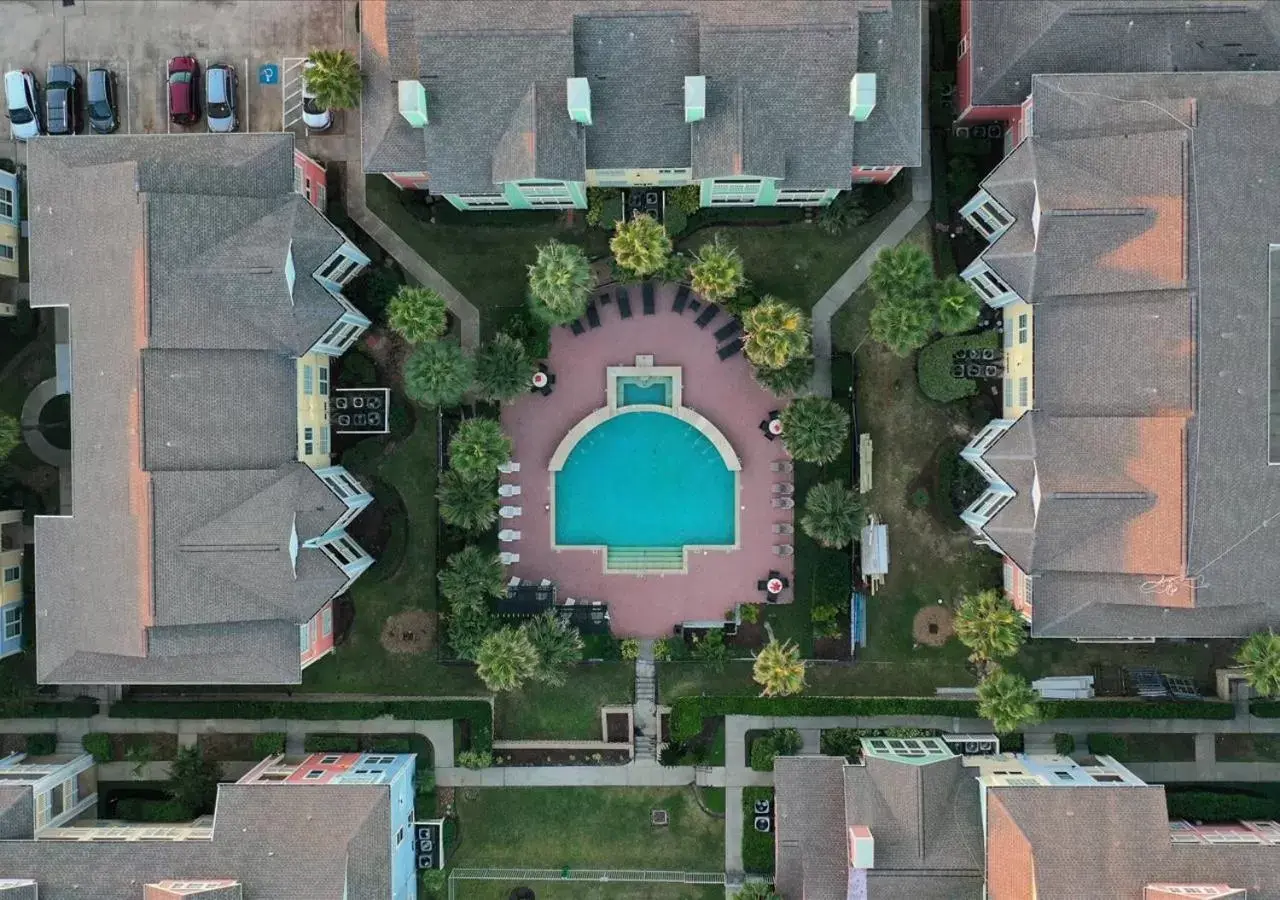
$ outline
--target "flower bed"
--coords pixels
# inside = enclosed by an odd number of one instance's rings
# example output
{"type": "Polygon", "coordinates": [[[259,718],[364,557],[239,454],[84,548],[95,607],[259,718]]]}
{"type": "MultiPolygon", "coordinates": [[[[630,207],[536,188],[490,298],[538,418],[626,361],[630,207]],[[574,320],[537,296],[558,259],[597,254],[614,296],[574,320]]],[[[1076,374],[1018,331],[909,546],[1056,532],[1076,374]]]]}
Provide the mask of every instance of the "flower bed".
{"type": "Polygon", "coordinates": [[[538,766],[624,765],[632,761],[630,748],[577,749],[562,747],[507,747],[494,750],[494,765],[507,767],[538,766]]]}

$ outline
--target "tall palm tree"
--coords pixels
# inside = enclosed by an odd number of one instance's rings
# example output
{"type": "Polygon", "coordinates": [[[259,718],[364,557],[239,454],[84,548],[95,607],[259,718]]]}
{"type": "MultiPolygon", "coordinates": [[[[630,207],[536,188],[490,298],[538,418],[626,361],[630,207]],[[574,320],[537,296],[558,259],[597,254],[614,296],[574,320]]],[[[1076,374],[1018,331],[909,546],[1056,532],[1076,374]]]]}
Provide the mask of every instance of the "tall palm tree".
{"type": "Polygon", "coordinates": [[[833,401],[824,397],[811,396],[796,398],[782,411],[783,439],[789,453],[798,460],[819,464],[825,464],[837,459],[849,438],[851,421],[849,413],[833,401]]]}
{"type": "Polygon", "coordinates": [[[452,470],[471,481],[489,481],[496,478],[498,466],[510,460],[512,451],[512,441],[502,430],[501,424],[494,418],[476,418],[464,421],[459,424],[449,442],[449,463],[452,470]]]}
{"type": "Polygon", "coordinates": [[[428,406],[453,406],[459,403],[472,382],[473,370],[473,361],[456,342],[441,340],[420,345],[405,362],[403,375],[405,390],[411,399],[428,406]]]}
{"type": "Polygon", "coordinates": [[[523,628],[539,655],[539,664],[532,676],[537,681],[555,686],[563,685],[567,680],[566,673],[570,666],[581,661],[584,645],[580,632],[554,611],[549,611],[526,622],[523,628]]]}
{"type": "Polygon", "coordinates": [[[929,296],[934,280],[933,262],[928,253],[916,244],[904,243],[891,248],[884,249],[877,256],[871,267],[868,277],[868,284],[878,299],[895,298],[904,298],[921,302],[929,296]]]}
{"type": "Polygon", "coordinates": [[[362,79],[357,60],[348,50],[315,50],[308,57],[309,65],[304,67],[304,78],[307,86],[316,96],[317,106],[332,109],[353,109],[359,105],[362,87],[362,79]]]}
{"type": "Polygon", "coordinates": [[[437,339],[445,332],[447,325],[447,305],[443,296],[433,289],[406,285],[399,288],[388,304],[387,315],[389,327],[411,344],[420,344],[437,339]]]}
{"type": "Polygon", "coordinates": [[[796,307],[784,303],[775,297],[766,294],[758,304],[743,312],[741,319],[745,335],[745,353],[750,361],[760,368],[777,369],[785,367],[792,359],[804,356],[809,351],[810,339],[809,322],[806,316],[796,307]]]}
{"type": "Polygon", "coordinates": [[[1040,719],[1039,696],[1025,679],[996,667],[987,673],[978,686],[978,710],[979,716],[990,720],[996,732],[1002,734],[1012,732],[1021,726],[1034,723],[1040,719]]]}
{"type": "Polygon", "coordinates": [[[746,283],[743,260],[735,248],[723,242],[718,234],[713,241],[702,246],[694,255],[689,268],[689,274],[693,291],[709,302],[721,302],[735,296],[746,283]]]}
{"type": "Polygon", "coordinates": [[[540,663],[538,652],[524,629],[509,626],[490,633],[481,641],[476,657],[477,673],[491,691],[498,692],[515,690],[536,673],[540,663]]]}
{"type": "Polygon", "coordinates": [[[755,656],[753,667],[753,679],[762,687],[761,696],[765,697],[790,695],[800,693],[805,685],[805,662],[800,656],[799,648],[793,641],[779,642],[773,634],[771,627],[766,623],[770,642],[755,656]]]}
{"type": "Polygon", "coordinates": [[[439,503],[439,515],[448,524],[468,533],[476,533],[484,531],[496,522],[500,501],[497,493],[496,476],[492,479],[481,481],[468,480],[455,470],[445,471],[441,477],[436,496],[439,503]]]}
{"type": "Polygon", "coordinates": [[[445,565],[438,574],[441,593],[454,610],[467,606],[483,606],[487,599],[503,597],[506,592],[506,576],[497,554],[485,551],[475,546],[469,546],[450,555],[445,565]]]}
{"type": "Polygon", "coordinates": [[[935,288],[934,300],[936,308],[938,330],[945,334],[959,334],[975,328],[979,320],[982,302],[974,290],[963,280],[953,275],[938,282],[935,288]]]}
{"type": "Polygon", "coordinates": [[[925,300],[908,296],[891,296],[878,299],[869,316],[869,330],[872,338],[885,346],[897,356],[906,357],[927,343],[933,327],[933,319],[925,300]]]}
{"type": "Polygon", "coordinates": [[[566,324],[580,317],[585,311],[594,282],[590,269],[590,263],[580,247],[551,240],[537,248],[536,262],[529,266],[529,295],[533,311],[541,318],[551,324],[566,324]]]}
{"type": "Polygon", "coordinates": [[[1236,662],[1243,667],[1246,681],[1258,694],[1267,697],[1280,696],[1280,636],[1272,630],[1256,632],[1243,643],[1236,655],[1236,662]]]}
{"type": "Polygon", "coordinates": [[[841,481],[832,481],[814,485],[806,492],[801,523],[804,532],[824,546],[834,548],[844,547],[856,540],[865,518],[860,498],[841,481]]]}
{"type": "Polygon", "coordinates": [[[670,257],[672,250],[672,241],[665,227],[649,214],[638,214],[629,219],[622,220],[617,223],[614,236],[610,239],[610,249],[618,266],[640,278],[645,278],[659,271],[670,257]]]}
{"type": "Polygon", "coordinates": [[[479,399],[498,403],[509,402],[529,392],[536,366],[521,340],[506,333],[500,332],[478,350],[475,356],[475,393],[479,399]]]}
{"type": "Polygon", "coordinates": [[[980,664],[1015,655],[1026,637],[1024,620],[1001,590],[989,589],[965,596],[954,618],[954,629],[961,642],[971,650],[970,660],[980,664]]]}

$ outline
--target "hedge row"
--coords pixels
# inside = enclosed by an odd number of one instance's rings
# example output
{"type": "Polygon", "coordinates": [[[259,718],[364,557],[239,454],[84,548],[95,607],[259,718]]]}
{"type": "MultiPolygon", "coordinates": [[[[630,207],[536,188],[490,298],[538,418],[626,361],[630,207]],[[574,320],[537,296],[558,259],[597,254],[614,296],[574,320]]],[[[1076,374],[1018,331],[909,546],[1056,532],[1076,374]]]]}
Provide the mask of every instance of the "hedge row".
{"type": "Polygon", "coordinates": [[[0,702],[0,718],[87,718],[99,713],[99,705],[97,701],[89,698],[79,698],[72,700],[16,700],[0,702]]]}
{"type": "Polygon", "coordinates": [[[1280,817],[1280,801],[1268,798],[1234,793],[1221,793],[1209,791],[1180,791],[1166,793],[1167,810],[1170,817],[1206,823],[1234,822],[1240,820],[1271,820],[1280,817]]]}
{"type": "MultiPolygon", "coordinates": [[[[704,717],[732,715],[781,716],[893,716],[926,715],[965,718],[979,718],[976,701],[927,698],[839,697],[791,697],[769,698],[747,696],[695,697],[691,696],[675,699],[671,719],[671,738],[677,742],[686,741],[700,733],[704,717]]],[[[1043,719],[1154,718],[1202,719],[1231,719],[1234,715],[1233,704],[1214,701],[1056,700],[1042,702],[1040,706],[1043,719]]]]}
{"type": "Polygon", "coordinates": [[[1280,700],[1262,700],[1256,699],[1251,702],[1250,709],[1252,715],[1267,718],[1280,718],[1280,700]]]}

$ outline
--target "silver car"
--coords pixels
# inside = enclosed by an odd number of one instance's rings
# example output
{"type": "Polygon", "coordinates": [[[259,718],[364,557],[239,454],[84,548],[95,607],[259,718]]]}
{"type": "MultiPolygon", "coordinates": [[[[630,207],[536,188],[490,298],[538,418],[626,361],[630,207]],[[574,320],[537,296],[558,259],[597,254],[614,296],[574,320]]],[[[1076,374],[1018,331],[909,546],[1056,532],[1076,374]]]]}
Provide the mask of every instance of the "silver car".
{"type": "Polygon", "coordinates": [[[237,77],[234,68],[225,64],[215,64],[207,67],[205,75],[205,98],[208,123],[210,131],[222,133],[234,132],[238,126],[237,77]]]}

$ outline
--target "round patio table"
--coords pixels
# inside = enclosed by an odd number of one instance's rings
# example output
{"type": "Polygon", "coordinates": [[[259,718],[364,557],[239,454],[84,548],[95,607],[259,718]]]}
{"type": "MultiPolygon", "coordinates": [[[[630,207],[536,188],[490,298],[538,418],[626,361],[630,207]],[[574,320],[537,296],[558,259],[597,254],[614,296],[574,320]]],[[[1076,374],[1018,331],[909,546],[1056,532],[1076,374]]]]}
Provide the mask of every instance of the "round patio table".
{"type": "Polygon", "coordinates": [[[776,577],[768,580],[766,587],[767,593],[775,595],[780,594],[783,589],[783,583],[781,579],[776,577]]]}
{"type": "Polygon", "coordinates": [[[532,379],[532,383],[535,389],[541,389],[547,386],[549,379],[547,373],[540,371],[533,373],[532,379]]]}
{"type": "Polygon", "coordinates": [[[783,425],[780,418],[775,418],[769,421],[768,426],[769,432],[774,435],[781,435],[783,432],[783,425]]]}

